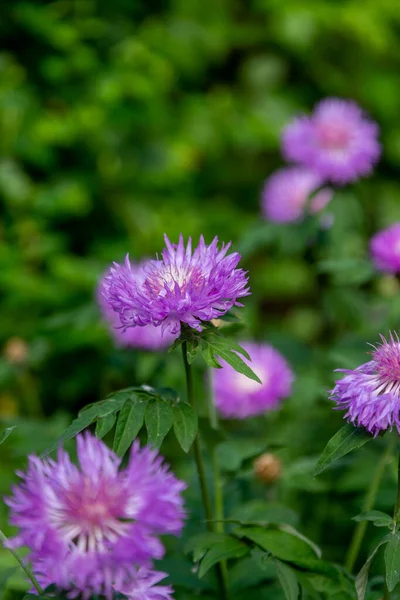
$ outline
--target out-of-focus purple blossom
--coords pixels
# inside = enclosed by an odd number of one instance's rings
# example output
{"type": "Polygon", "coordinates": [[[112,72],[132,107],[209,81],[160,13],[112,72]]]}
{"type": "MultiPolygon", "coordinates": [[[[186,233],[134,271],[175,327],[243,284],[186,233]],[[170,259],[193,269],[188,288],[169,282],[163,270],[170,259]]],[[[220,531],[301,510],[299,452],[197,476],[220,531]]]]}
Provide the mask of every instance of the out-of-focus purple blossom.
{"type": "Polygon", "coordinates": [[[264,413],[277,408],[281,400],[290,395],[294,378],[293,373],[286,360],[279,352],[270,345],[251,342],[246,342],[241,345],[251,357],[251,362],[244,359],[258,376],[262,382],[261,384],[248,378],[244,375],[238,373],[230,366],[221,360],[223,368],[213,370],[212,379],[212,385],[215,404],[219,412],[223,417],[241,419],[264,413]]]}
{"type": "Polygon", "coordinates": [[[202,235],[196,249],[192,252],[191,237],[186,247],[181,235],[178,244],[172,244],[165,235],[166,248],[162,251],[162,259],[146,261],[139,270],[132,268],[128,255],[123,265],[115,263],[102,283],[102,294],[106,302],[118,315],[123,328],[148,325],[161,326],[163,332],[168,331],[173,335],[179,335],[182,322],[201,332],[201,321],[210,321],[224,314],[235,305],[240,306],[239,298],[249,295],[248,278],[245,271],[236,267],[242,257],[237,253],[228,254],[230,243],[218,249],[218,239],[214,238],[211,244],[207,246],[202,235]]]}
{"type": "Polygon", "coordinates": [[[370,433],[376,437],[380,431],[388,430],[395,426],[400,434],[400,344],[398,336],[391,335],[388,341],[381,335],[382,343],[375,348],[372,354],[372,360],[353,370],[340,369],[339,372],[345,373],[344,377],[336,382],[335,386],[331,393],[331,399],[335,401],[338,409],[346,410],[345,419],[357,426],[362,426],[370,433]]]}
{"type": "Polygon", "coordinates": [[[13,488],[13,496],[5,500],[10,508],[11,523],[19,528],[19,532],[10,542],[11,547],[28,546],[35,574],[43,586],[54,584],[60,590],[66,591],[70,597],[98,595],[111,599],[115,590],[138,585],[138,566],[150,567],[152,559],[162,557],[165,549],[157,536],[165,534],[179,535],[185,518],[181,493],[187,487],[171,473],[156,451],[147,447],[141,448],[137,442],[133,444],[128,465],[119,471],[121,460],[100,440],[88,434],[77,437],[78,467],[71,462],[67,453],[60,448],[57,461],[30,456],[26,473],[18,473],[23,482],[13,488]]]}
{"type": "MultiPolygon", "coordinates": [[[[121,322],[118,313],[113,310],[105,300],[101,292],[104,279],[107,276],[107,272],[101,280],[96,292],[97,301],[104,319],[107,322],[109,330],[117,347],[127,347],[153,351],[160,351],[166,349],[173,343],[177,336],[176,334],[172,334],[167,330],[163,335],[162,329],[151,324],[140,327],[130,327],[125,329],[121,326],[121,322]]],[[[141,265],[135,265],[131,262],[131,267],[132,271],[139,270],[141,265]]]]}
{"type": "Polygon", "coordinates": [[[283,154],[287,160],[296,162],[316,171],[322,177],[338,184],[344,184],[370,174],[381,153],[381,148],[378,139],[379,130],[377,124],[366,117],[360,107],[355,102],[336,98],[328,98],[318,103],[311,116],[301,116],[297,118],[286,127],[283,134],[283,154]]]}
{"type": "Polygon", "coordinates": [[[305,168],[293,166],[281,169],[270,176],[265,183],[262,194],[262,208],[265,218],[274,222],[288,222],[300,220],[306,212],[314,214],[320,211],[329,203],[333,196],[333,189],[326,187],[317,191],[323,184],[324,180],[319,175],[305,168]],[[316,192],[311,199],[310,195],[316,192]]]}
{"type": "Polygon", "coordinates": [[[400,223],[395,223],[387,228],[376,233],[372,238],[370,242],[370,251],[372,260],[376,268],[380,271],[393,274],[400,272],[400,223]]]}

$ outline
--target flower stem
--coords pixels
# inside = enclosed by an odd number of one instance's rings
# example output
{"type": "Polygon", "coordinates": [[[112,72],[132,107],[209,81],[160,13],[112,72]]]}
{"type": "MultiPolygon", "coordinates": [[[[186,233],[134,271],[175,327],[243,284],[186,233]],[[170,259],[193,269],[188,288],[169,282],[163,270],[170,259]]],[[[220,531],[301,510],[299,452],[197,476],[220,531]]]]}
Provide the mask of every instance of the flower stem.
{"type": "Polygon", "coordinates": [[[31,569],[24,563],[22,559],[16,551],[12,549],[5,545],[8,540],[4,534],[0,529],[0,539],[3,543],[4,547],[11,552],[11,553],[20,565],[36,590],[39,595],[43,594],[43,590],[38,582],[31,569]]]}
{"type": "MultiPolygon", "coordinates": [[[[362,512],[370,511],[373,508],[383,475],[387,464],[394,450],[396,440],[393,436],[392,440],[388,445],[379,462],[378,462],[365,497],[362,508],[362,512]]],[[[368,523],[367,521],[361,521],[356,524],[348,552],[346,556],[345,567],[351,572],[352,572],[356,563],[358,556],[367,527],[368,523]]]]}
{"type": "MultiPolygon", "coordinates": [[[[216,529],[214,520],[211,499],[208,489],[204,464],[201,449],[201,445],[199,433],[198,432],[193,444],[194,452],[203,505],[208,530],[215,533],[216,529]]],[[[182,353],[185,370],[187,391],[188,400],[192,407],[195,407],[194,391],[193,384],[192,370],[187,358],[187,342],[182,342],[182,353]]],[[[228,597],[226,582],[220,562],[216,566],[217,576],[222,600],[226,600],[228,597]]],[[[220,492],[216,491],[217,495],[220,492]]]]}
{"type": "Polygon", "coordinates": [[[397,493],[396,500],[393,517],[393,533],[395,533],[397,524],[399,520],[400,516],[400,453],[399,455],[398,464],[397,475],[398,473],[397,482],[397,493]]]}

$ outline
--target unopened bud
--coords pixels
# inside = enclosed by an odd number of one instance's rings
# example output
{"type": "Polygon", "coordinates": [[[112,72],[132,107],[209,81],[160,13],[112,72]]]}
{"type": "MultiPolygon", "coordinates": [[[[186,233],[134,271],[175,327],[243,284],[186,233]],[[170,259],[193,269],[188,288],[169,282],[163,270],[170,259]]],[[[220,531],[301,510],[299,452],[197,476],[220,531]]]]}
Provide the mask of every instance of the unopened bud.
{"type": "Polygon", "coordinates": [[[254,470],[257,477],[262,481],[269,484],[273,483],[278,480],[282,472],[283,467],[282,462],[276,455],[267,453],[262,455],[254,461],[254,470]]]}
{"type": "Polygon", "coordinates": [[[19,364],[23,363],[26,359],[28,355],[28,346],[26,342],[22,339],[17,337],[12,337],[6,343],[3,351],[4,357],[11,363],[15,364],[19,364]]]}

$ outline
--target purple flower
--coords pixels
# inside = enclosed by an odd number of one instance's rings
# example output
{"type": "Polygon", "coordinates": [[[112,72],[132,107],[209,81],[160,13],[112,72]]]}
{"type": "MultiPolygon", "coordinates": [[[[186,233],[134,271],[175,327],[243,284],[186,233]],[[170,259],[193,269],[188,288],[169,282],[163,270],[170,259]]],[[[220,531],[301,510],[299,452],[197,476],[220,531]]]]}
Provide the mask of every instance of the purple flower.
{"type": "Polygon", "coordinates": [[[212,381],[214,401],[218,410],[223,417],[242,419],[263,413],[276,408],[281,400],[290,395],[294,376],[291,369],[283,356],[271,346],[266,344],[257,344],[253,342],[246,342],[241,345],[251,356],[252,361],[246,361],[261,380],[262,385],[237,372],[222,360],[223,368],[213,370],[212,381]]]}
{"type": "Polygon", "coordinates": [[[331,399],[335,401],[338,409],[342,409],[347,411],[344,418],[355,425],[365,427],[367,431],[376,436],[381,432],[395,425],[400,434],[400,344],[398,336],[390,335],[389,342],[381,335],[382,343],[377,346],[372,354],[372,360],[363,364],[354,370],[339,369],[346,375],[337,382],[331,393],[331,399]]]}
{"type": "Polygon", "coordinates": [[[88,434],[76,437],[79,467],[74,465],[66,452],[60,448],[57,461],[30,456],[27,473],[18,473],[23,482],[13,488],[13,496],[5,500],[10,508],[11,523],[19,528],[17,536],[11,540],[12,547],[27,546],[35,573],[42,585],[55,584],[59,590],[66,590],[71,597],[101,595],[111,600],[114,591],[139,585],[137,566],[150,567],[152,558],[161,558],[165,550],[157,536],[164,534],[180,534],[185,514],[181,494],[186,485],[175,478],[156,451],[147,447],[141,448],[137,441],[133,444],[128,465],[119,471],[121,460],[101,441],[88,434]]]}
{"type": "Polygon", "coordinates": [[[121,586],[118,591],[133,600],[171,600],[172,588],[169,586],[157,586],[158,583],[167,576],[165,573],[151,571],[141,568],[137,573],[136,578],[127,586],[121,586]]]}
{"type": "Polygon", "coordinates": [[[235,305],[241,306],[237,299],[249,295],[248,278],[243,270],[236,268],[241,257],[238,253],[227,254],[231,244],[223,245],[219,250],[217,236],[208,247],[201,235],[198,247],[193,251],[190,237],[186,248],[181,234],[178,245],[172,244],[165,235],[166,248],[162,251],[162,259],[146,261],[139,270],[132,268],[128,255],[123,265],[115,263],[104,280],[102,286],[102,293],[106,302],[118,315],[123,328],[149,325],[162,326],[162,331],[168,331],[173,335],[180,334],[181,322],[201,331],[201,322],[220,317],[235,305]]]}
{"type": "Polygon", "coordinates": [[[314,170],[323,177],[339,184],[344,184],[369,174],[380,157],[381,149],[378,140],[379,131],[377,124],[369,120],[358,105],[350,101],[334,98],[328,98],[318,103],[311,116],[301,116],[296,119],[285,128],[283,135],[283,153],[286,159],[302,164],[314,170]]]}
{"type": "MultiPolygon", "coordinates": [[[[173,342],[177,336],[167,331],[163,334],[161,329],[151,324],[141,327],[130,327],[127,329],[122,328],[118,313],[113,310],[105,300],[101,292],[104,280],[108,273],[106,273],[101,280],[97,289],[96,297],[103,317],[109,326],[109,330],[117,347],[125,347],[138,348],[144,350],[159,351],[168,348],[173,342]]],[[[135,266],[131,261],[131,268],[133,272],[140,269],[140,265],[135,266]]]]}
{"type": "Polygon", "coordinates": [[[286,222],[295,221],[301,219],[307,210],[307,203],[309,203],[308,211],[311,213],[316,213],[322,210],[330,201],[333,195],[332,189],[327,187],[322,189],[315,194],[309,202],[309,198],[323,183],[323,179],[315,173],[307,169],[295,166],[281,169],[274,173],[266,182],[262,194],[262,207],[265,218],[274,222],[286,222]]]}
{"type": "Polygon", "coordinates": [[[372,236],[370,243],[370,251],[372,260],[378,270],[388,273],[400,273],[400,223],[396,223],[372,236]]]}

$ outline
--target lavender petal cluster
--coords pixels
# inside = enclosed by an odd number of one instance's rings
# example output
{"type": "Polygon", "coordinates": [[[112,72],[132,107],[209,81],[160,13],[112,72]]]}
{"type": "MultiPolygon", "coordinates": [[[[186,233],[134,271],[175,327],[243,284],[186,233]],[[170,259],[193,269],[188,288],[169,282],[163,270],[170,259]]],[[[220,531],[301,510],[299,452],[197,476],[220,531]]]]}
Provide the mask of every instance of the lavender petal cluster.
{"type": "Polygon", "coordinates": [[[282,223],[300,220],[307,211],[313,215],[327,206],[333,196],[333,190],[327,186],[320,189],[324,182],[323,178],[316,173],[303,167],[291,166],[279,170],[266,180],[262,194],[262,209],[264,217],[269,221],[282,223]]]}
{"type": "Polygon", "coordinates": [[[311,116],[300,116],[287,126],[283,134],[283,154],[286,159],[303,165],[313,170],[322,177],[338,184],[344,184],[370,174],[380,156],[381,150],[378,138],[379,130],[377,124],[369,119],[355,102],[336,98],[327,98],[317,104],[311,116]]]}
{"type": "MultiPolygon", "coordinates": [[[[162,329],[151,324],[140,327],[136,327],[122,328],[118,313],[114,311],[106,301],[101,292],[105,278],[108,274],[108,271],[101,279],[96,292],[96,296],[99,307],[104,320],[107,324],[110,333],[116,346],[122,348],[134,348],[151,351],[161,351],[166,349],[173,343],[177,336],[167,331],[163,334],[162,329]]],[[[141,265],[136,265],[130,260],[131,270],[138,273],[141,265]]]]}
{"type": "Polygon", "coordinates": [[[253,342],[245,342],[241,345],[251,356],[251,362],[244,359],[258,376],[262,383],[256,382],[237,372],[230,366],[221,360],[222,368],[213,370],[212,386],[215,405],[222,416],[229,419],[243,419],[264,413],[277,408],[282,400],[290,395],[294,378],[293,372],[286,360],[278,351],[268,344],[260,344],[253,342]]]}
{"type": "Polygon", "coordinates": [[[375,348],[370,361],[365,363],[353,370],[338,370],[345,374],[343,378],[337,381],[335,386],[331,393],[331,398],[336,404],[338,409],[346,411],[345,419],[356,426],[362,426],[375,437],[382,431],[396,427],[400,434],[400,345],[399,338],[391,334],[388,341],[382,336],[382,343],[375,348]]]}
{"type": "MultiPolygon", "coordinates": [[[[68,454],[60,448],[57,461],[30,456],[27,471],[18,473],[23,482],[13,487],[13,495],[5,501],[10,508],[10,521],[20,530],[10,542],[12,547],[25,546],[29,548],[33,569],[43,587],[53,584],[60,590],[68,592],[69,597],[81,597],[85,599],[95,594],[111,600],[117,592],[142,589],[143,600],[169,598],[170,589],[163,586],[157,598],[157,583],[163,577],[152,570],[152,560],[163,557],[164,547],[158,536],[166,534],[180,535],[185,517],[181,493],[187,486],[175,477],[154,449],[147,447],[141,448],[137,442],[133,444],[128,465],[120,470],[121,461],[104,443],[88,434],[77,436],[77,451],[79,467],[72,463],[68,454]],[[155,586],[153,592],[144,594],[155,586]]],[[[142,598],[132,591],[132,599],[142,598]]]]}
{"type": "Polygon", "coordinates": [[[238,299],[249,295],[248,278],[246,272],[237,267],[241,257],[236,251],[228,255],[230,243],[219,248],[217,236],[210,245],[206,245],[202,235],[196,248],[192,253],[192,243],[190,237],[186,246],[181,234],[178,244],[172,244],[166,235],[161,259],[146,261],[138,270],[131,265],[128,255],[123,265],[115,263],[103,280],[101,293],[108,306],[117,313],[123,328],[152,325],[161,328],[163,332],[169,331],[171,335],[179,335],[182,322],[199,331],[202,331],[202,321],[210,321],[223,315],[234,306],[241,306],[238,299]]]}
{"type": "Polygon", "coordinates": [[[371,258],[377,270],[387,273],[395,274],[400,272],[400,223],[395,223],[390,226],[380,231],[373,236],[370,241],[370,252],[371,258]]]}

